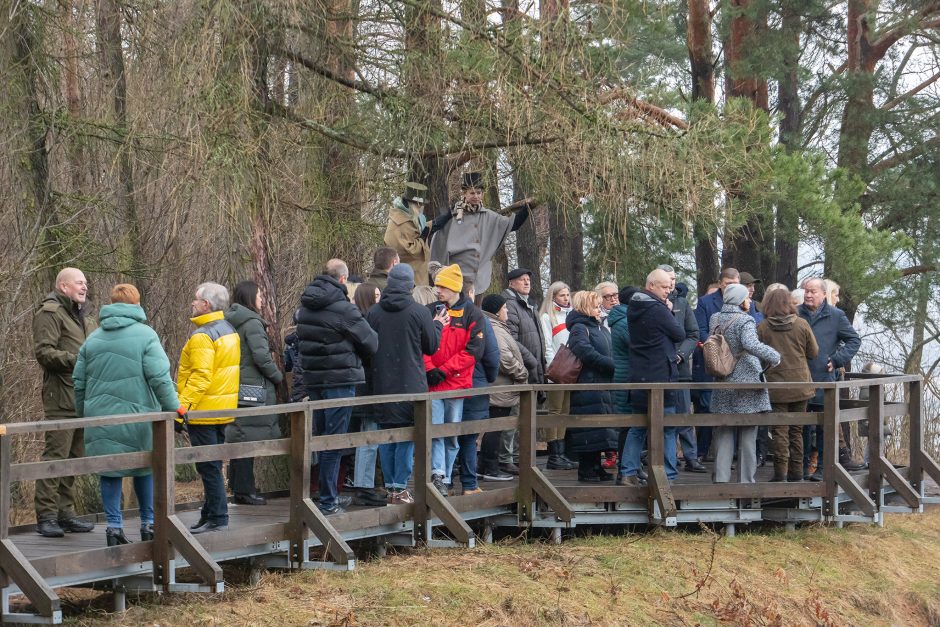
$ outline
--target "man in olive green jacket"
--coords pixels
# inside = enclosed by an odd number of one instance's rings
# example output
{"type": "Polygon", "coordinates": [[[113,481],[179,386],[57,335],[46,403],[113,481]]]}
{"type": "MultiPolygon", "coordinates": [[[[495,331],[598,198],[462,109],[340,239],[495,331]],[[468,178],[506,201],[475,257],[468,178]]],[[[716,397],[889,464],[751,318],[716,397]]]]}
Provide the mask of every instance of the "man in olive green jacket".
{"type": "MultiPolygon", "coordinates": [[[[60,271],[56,279],[55,290],[46,296],[33,321],[34,354],[43,371],[43,384],[42,395],[45,419],[76,418],[72,374],[80,347],[95,327],[94,322],[86,317],[84,311],[88,288],[84,274],[76,268],[66,268],[60,271]]],[[[62,537],[65,532],[90,532],[95,524],[78,520],[75,512],[74,477],[36,480],[35,503],[38,533],[47,537],[62,537]]],[[[84,438],[82,429],[47,431],[42,461],[84,457],[84,438]]]]}

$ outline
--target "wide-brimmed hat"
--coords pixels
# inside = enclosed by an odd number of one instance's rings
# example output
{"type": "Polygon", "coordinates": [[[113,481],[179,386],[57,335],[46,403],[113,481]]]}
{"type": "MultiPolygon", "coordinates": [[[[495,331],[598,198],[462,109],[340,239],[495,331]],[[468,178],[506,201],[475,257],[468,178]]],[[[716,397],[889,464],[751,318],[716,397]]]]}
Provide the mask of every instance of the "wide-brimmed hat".
{"type": "Polygon", "coordinates": [[[426,204],[427,200],[426,198],[427,186],[416,182],[407,182],[405,185],[405,191],[403,195],[403,200],[417,203],[426,204]]]}

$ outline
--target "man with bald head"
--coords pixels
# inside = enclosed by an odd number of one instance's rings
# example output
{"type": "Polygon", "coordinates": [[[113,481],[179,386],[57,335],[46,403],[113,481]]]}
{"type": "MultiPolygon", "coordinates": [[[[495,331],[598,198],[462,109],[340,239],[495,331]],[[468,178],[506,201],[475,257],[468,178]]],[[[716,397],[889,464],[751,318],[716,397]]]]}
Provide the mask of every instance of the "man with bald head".
{"type": "MultiPolygon", "coordinates": [[[[798,315],[809,323],[819,347],[817,357],[808,362],[813,381],[822,382],[835,381],[837,372],[840,368],[848,368],[852,359],[859,349],[861,344],[860,337],[842,310],[828,304],[826,296],[827,292],[827,282],[822,278],[811,278],[804,281],[801,287],[804,291],[804,303],[797,308],[798,315]]],[[[848,469],[857,469],[861,466],[854,462],[841,429],[839,429],[839,463],[848,469]]],[[[817,389],[815,397],[809,401],[808,411],[823,411],[823,389],[817,389]]],[[[810,449],[806,441],[810,428],[804,428],[804,466],[807,466],[810,449]]],[[[817,448],[821,458],[823,440],[821,427],[816,427],[817,448]]],[[[822,473],[818,471],[808,476],[812,481],[822,481],[822,473]]]]}
{"type": "MultiPolygon", "coordinates": [[[[672,303],[667,299],[673,287],[670,275],[662,269],[657,268],[648,275],[644,289],[634,294],[628,305],[627,316],[630,341],[629,357],[632,383],[665,383],[678,381],[678,364],[680,359],[675,346],[686,338],[686,331],[672,313],[672,303]]],[[[642,449],[646,439],[646,429],[633,427],[629,430],[624,448],[618,485],[641,486],[638,474],[642,449]]],[[[667,478],[671,481],[677,477],[676,456],[677,427],[666,427],[664,431],[664,459],[667,478]]],[[[648,390],[633,390],[630,394],[630,403],[636,412],[641,413],[648,411],[649,395],[648,390]]],[[[677,390],[665,390],[664,395],[664,414],[676,414],[677,390]]]]}
{"type": "MultiPolygon", "coordinates": [[[[75,268],[64,268],[58,274],[53,291],[47,294],[33,320],[34,354],[43,371],[42,393],[44,416],[48,419],[76,418],[72,374],[80,347],[96,325],[84,315],[88,290],[87,281],[82,271],[75,268]]],[[[74,503],[74,477],[36,480],[35,505],[37,517],[37,532],[46,537],[63,537],[65,532],[90,532],[95,525],[77,519],[74,503]]],[[[45,432],[45,450],[41,459],[47,461],[80,457],[84,456],[84,435],[81,429],[45,432]]]]}

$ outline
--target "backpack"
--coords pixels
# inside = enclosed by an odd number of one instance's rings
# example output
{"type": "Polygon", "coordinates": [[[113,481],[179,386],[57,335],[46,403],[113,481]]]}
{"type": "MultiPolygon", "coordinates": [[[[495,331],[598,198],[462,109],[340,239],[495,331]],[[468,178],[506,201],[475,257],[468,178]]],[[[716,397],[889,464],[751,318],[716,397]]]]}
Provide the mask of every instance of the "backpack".
{"type": "Polygon", "coordinates": [[[726,331],[735,320],[733,317],[732,320],[717,328],[702,345],[705,371],[715,377],[724,378],[730,375],[734,370],[743,351],[733,354],[724,335],[726,331]]]}

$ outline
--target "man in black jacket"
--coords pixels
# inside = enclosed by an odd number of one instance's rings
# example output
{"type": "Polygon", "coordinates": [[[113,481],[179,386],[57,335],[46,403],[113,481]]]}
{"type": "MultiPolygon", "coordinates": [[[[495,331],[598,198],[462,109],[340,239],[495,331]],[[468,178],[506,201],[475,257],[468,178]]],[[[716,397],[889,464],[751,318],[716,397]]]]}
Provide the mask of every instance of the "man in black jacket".
{"type": "MultiPolygon", "coordinates": [[[[301,366],[303,370],[303,383],[311,400],[321,400],[354,397],[356,385],[366,383],[362,360],[370,358],[378,349],[378,337],[357,308],[349,301],[345,284],[349,274],[347,265],[339,259],[331,259],[327,263],[323,273],[307,286],[302,296],[297,328],[301,366]]],[[[337,482],[339,471],[340,451],[322,451],[319,457],[320,462],[319,483],[320,495],[319,506],[322,512],[329,515],[344,511],[338,499],[337,482]]],[[[320,436],[347,433],[352,410],[351,406],[315,411],[316,431],[320,436]]]]}
{"type": "MultiPolygon", "coordinates": [[[[678,379],[678,364],[680,359],[675,346],[686,338],[686,331],[672,313],[672,304],[668,299],[673,283],[665,271],[657,269],[648,275],[645,289],[633,295],[628,308],[628,324],[630,340],[631,383],[662,383],[673,382],[678,379]]],[[[647,429],[634,427],[629,430],[623,453],[625,460],[623,477],[617,481],[621,485],[639,486],[640,482],[636,475],[640,467],[640,455],[645,442],[647,429]]],[[[667,478],[671,481],[677,477],[676,458],[676,446],[677,428],[667,426],[664,430],[664,459],[667,478]]],[[[631,391],[630,399],[635,412],[646,412],[648,408],[648,390],[631,391]]],[[[676,414],[677,395],[675,390],[665,390],[664,395],[664,414],[676,414]]]]}
{"type": "MultiPolygon", "coordinates": [[[[508,273],[508,287],[501,294],[506,300],[508,318],[506,325],[510,334],[516,341],[523,359],[523,363],[529,373],[528,383],[543,383],[545,367],[545,342],[537,308],[532,306],[529,299],[533,277],[532,271],[524,268],[517,268],[508,273]]],[[[501,446],[500,469],[513,475],[518,475],[518,468],[514,462],[518,459],[518,444],[513,432],[504,432],[501,446]]],[[[550,442],[550,457],[552,468],[559,467],[569,469],[575,467],[569,460],[560,460],[559,446],[562,441],[550,442]]]]}
{"type": "MultiPolygon", "coordinates": [[[[672,312],[675,318],[685,329],[685,338],[675,345],[678,359],[678,381],[692,382],[692,358],[698,343],[699,329],[694,313],[686,298],[688,287],[684,284],[676,284],[676,272],[672,266],[664,264],[657,267],[669,276],[672,288],[668,297],[672,305],[672,312]]],[[[696,433],[692,426],[678,428],[678,437],[685,461],[685,469],[691,472],[704,473],[708,470],[698,459],[696,433]]],[[[688,389],[678,390],[676,413],[682,414],[691,413],[691,395],[688,389]]]]}
{"type": "MultiPolygon", "coordinates": [[[[378,304],[370,309],[366,316],[367,321],[377,334],[380,348],[371,361],[370,374],[373,393],[377,395],[427,393],[428,386],[423,357],[433,355],[439,348],[442,329],[448,313],[443,308],[434,319],[429,309],[416,303],[411,295],[414,285],[414,272],[408,264],[398,264],[390,271],[387,286],[378,304]]],[[[407,484],[413,470],[414,454],[414,441],[380,444],[379,451],[389,504],[413,504],[413,496],[407,491],[407,484]]],[[[383,404],[375,407],[380,429],[410,426],[414,425],[413,402],[383,404]]]]}

